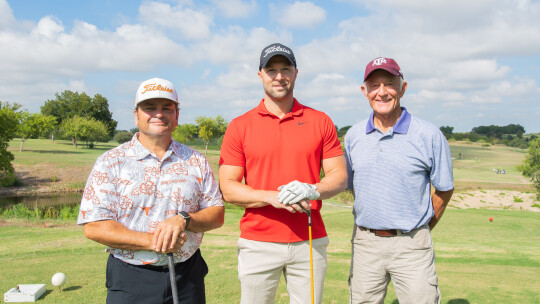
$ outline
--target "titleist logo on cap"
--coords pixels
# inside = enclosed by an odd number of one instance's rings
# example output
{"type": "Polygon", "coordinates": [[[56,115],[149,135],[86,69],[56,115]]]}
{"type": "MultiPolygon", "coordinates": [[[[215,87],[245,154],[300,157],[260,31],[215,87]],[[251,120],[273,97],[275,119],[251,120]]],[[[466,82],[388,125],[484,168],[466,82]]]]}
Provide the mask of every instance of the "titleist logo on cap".
{"type": "Polygon", "coordinates": [[[165,91],[171,93],[173,93],[174,90],[165,86],[162,86],[161,84],[151,83],[153,84],[148,84],[144,86],[144,90],[140,93],[143,94],[150,91],[165,91]]]}
{"type": "Polygon", "coordinates": [[[287,49],[283,48],[279,46],[274,46],[267,48],[265,51],[265,55],[262,57],[266,57],[268,54],[279,51],[289,54],[291,54],[291,52],[287,49]]]}

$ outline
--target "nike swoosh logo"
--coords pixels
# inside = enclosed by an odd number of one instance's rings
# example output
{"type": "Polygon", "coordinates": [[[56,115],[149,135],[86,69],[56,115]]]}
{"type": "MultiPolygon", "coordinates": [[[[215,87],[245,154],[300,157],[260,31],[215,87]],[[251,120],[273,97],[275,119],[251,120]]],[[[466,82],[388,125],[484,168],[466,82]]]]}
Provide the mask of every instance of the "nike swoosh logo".
{"type": "Polygon", "coordinates": [[[306,123],[307,122],[298,122],[298,125],[302,125],[306,123]]]}

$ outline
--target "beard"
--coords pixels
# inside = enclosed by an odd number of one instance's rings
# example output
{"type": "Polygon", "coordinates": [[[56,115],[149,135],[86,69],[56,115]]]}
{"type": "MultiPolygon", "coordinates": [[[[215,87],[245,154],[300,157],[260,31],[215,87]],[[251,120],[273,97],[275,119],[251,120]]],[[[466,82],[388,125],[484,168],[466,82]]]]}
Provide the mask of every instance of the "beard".
{"type": "Polygon", "coordinates": [[[295,83],[288,83],[288,85],[284,85],[283,88],[284,89],[276,90],[273,86],[269,88],[265,87],[264,90],[266,95],[275,100],[280,100],[290,96],[293,94],[294,84],[295,83]]]}

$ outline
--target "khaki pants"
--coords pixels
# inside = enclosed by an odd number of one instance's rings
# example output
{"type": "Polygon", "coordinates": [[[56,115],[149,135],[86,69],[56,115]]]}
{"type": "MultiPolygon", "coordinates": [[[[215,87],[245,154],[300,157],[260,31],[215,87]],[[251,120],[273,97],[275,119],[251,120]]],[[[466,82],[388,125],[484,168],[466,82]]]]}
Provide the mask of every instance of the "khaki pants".
{"type": "Polygon", "coordinates": [[[440,295],[435,268],[435,259],[430,229],[426,226],[397,236],[387,237],[380,237],[366,229],[355,226],[352,239],[352,258],[349,282],[350,292],[350,303],[383,303],[390,279],[393,281],[397,296],[400,304],[440,303],[440,295]]]}
{"type": "MultiPolygon", "coordinates": [[[[258,242],[241,238],[238,241],[238,275],[241,285],[241,304],[253,304],[274,303],[276,292],[282,272],[286,281],[290,299],[290,303],[306,304],[311,302],[311,283],[310,264],[309,241],[290,243],[258,242]]],[[[312,240],[313,252],[315,303],[322,303],[324,280],[327,267],[327,260],[326,249],[329,243],[328,237],[312,240]]]]}

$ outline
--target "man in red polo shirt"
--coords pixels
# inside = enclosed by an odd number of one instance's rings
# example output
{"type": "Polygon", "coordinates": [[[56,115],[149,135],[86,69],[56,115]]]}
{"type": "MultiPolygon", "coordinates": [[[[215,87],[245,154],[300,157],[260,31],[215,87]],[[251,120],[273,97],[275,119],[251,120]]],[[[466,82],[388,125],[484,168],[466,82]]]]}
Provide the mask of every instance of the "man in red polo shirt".
{"type": "Polygon", "coordinates": [[[286,46],[276,43],[264,48],[261,55],[258,75],[261,80],[265,93],[264,97],[256,108],[232,120],[227,129],[221,150],[219,175],[221,189],[225,201],[244,207],[246,212],[240,222],[241,235],[238,244],[238,268],[241,285],[241,303],[274,303],[275,294],[282,272],[286,281],[291,303],[310,303],[310,279],[308,221],[307,216],[298,204],[311,209],[312,223],[315,293],[315,303],[322,303],[328,239],[320,212],[322,205],[321,200],[329,198],[345,189],[347,176],[345,162],[334,124],[326,114],[300,104],[293,96],[293,89],[298,72],[293,52],[286,46]],[[320,179],[321,167],[325,177],[320,179]]]}

